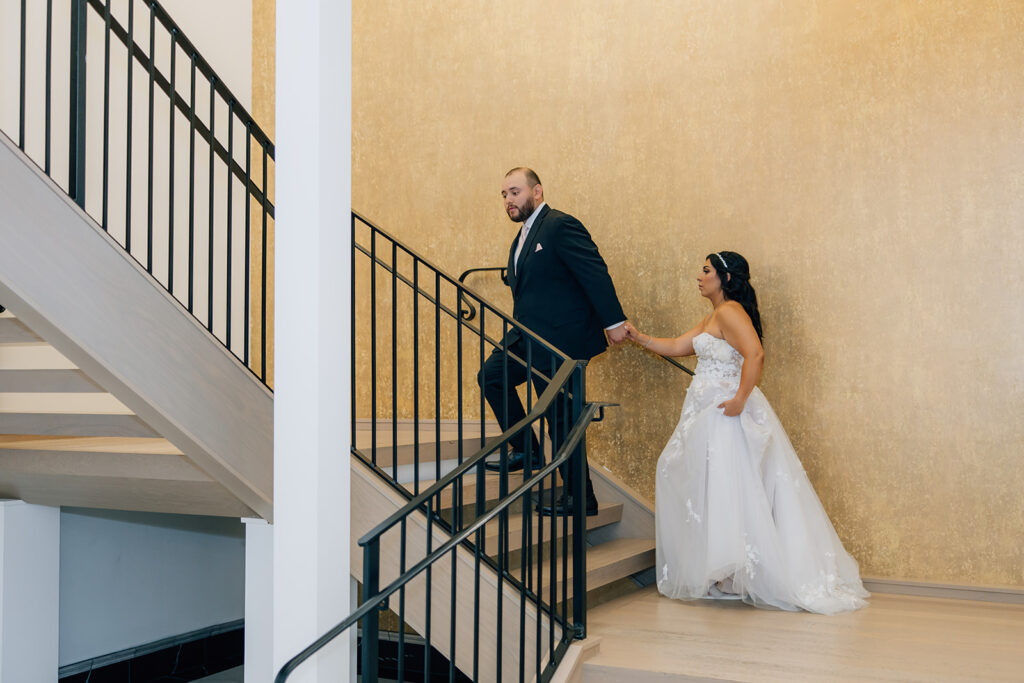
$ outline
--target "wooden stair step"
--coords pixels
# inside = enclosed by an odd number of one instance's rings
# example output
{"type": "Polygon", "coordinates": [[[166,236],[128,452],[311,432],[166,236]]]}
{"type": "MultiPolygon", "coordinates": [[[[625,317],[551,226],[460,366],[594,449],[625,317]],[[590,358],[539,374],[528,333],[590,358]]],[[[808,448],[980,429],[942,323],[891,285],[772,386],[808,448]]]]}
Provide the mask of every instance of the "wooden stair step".
{"type": "MultiPolygon", "coordinates": [[[[464,506],[469,506],[475,504],[477,488],[477,478],[475,472],[468,472],[463,476],[462,497],[464,506]]],[[[485,477],[485,498],[489,503],[499,499],[500,478],[498,474],[489,473],[485,477]]],[[[445,488],[441,495],[441,509],[446,510],[453,507],[454,483],[445,488]]],[[[514,491],[523,481],[522,471],[509,473],[507,477],[507,488],[508,492],[514,491]]],[[[420,480],[420,493],[434,484],[435,480],[420,480]]],[[[411,484],[406,484],[407,488],[412,489],[411,484]]]]}
{"type": "MultiPolygon", "coordinates": [[[[378,466],[384,468],[392,467],[397,459],[398,466],[410,465],[416,462],[417,455],[421,465],[435,463],[439,458],[442,462],[449,460],[458,460],[460,441],[456,438],[437,440],[421,440],[418,449],[414,443],[402,443],[402,436],[399,434],[399,444],[396,448],[390,445],[392,434],[388,433],[387,444],[377,443],[375,461],[378,466]]],[[[462,455],[465,460],[480,450],[479,437],[462,439],[462,455]]],[[[369,432],[356,438],[356,446],[369,458],[373,459],[374,450],[369,432]]]]}
{"type": "MultiPolygon", "coordinates": [[[[619,503],[600,503],[597,515],[586,517],[586,530],[591,530],[619,522],[622,516],[623,505],[619,503]]],[[[520,549],[522,545],[523,518],[521,513],[513,513],[509,515],[508,549],[512,551],[520,549]]],[[[499,532],[499,520],[495,519],[486,525],[484,539],[484,548],[492,555],[497,552],[499,532]]],[[[543,519],[545,539],[550,541],[550,517],[539,517],[533,513],[530,523],[530,532],[535,543],[538,536],[538,523],[543,519]]],[[[562,522],[559,516],[556,521],[558,537],[562,536],[562,522]]],[[[572,537],[572,526],[571,521],[568,525],[568,535],[572,537]]]]}
{"type": "MultiPolygon", "coordinates": [[[[587,548],[587,574],[586,587],[588,592],[629,576],[653,567],[655,563],[655,540],[644,538],[620,538],[587,548]]],[[[568,567],[566,595],[571,599],[573,592],[572,580],[573,576],[572,565],[568,567]]],[[[561,569],[557,568],[558,580],[555,591],[558,596],[562,595],[561,569]]],[[[540,567],[544,579],[549,578],[550,566],[547,561],[540,567]]],[[[543,588],[543,592],[546,596],[550,588],[543,588]]]]}

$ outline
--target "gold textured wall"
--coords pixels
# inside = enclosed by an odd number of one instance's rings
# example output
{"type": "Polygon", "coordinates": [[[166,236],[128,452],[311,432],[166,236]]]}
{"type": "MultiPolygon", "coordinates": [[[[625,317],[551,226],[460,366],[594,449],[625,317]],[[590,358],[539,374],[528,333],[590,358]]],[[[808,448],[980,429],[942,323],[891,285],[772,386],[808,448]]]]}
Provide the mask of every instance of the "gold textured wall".
{"type": "MultiPolygon", "coordinates": [[[[728,248],[748,256],[761,300],[767,358],[762,387],[782,419],[838,531],[866,575],[964,584],[1024,586],[1024,361],[1020,352],[1024,331],[1024,115],[1024,3],[969,0],[818,2],[711,0],[676,2],[593,0],[415,3],[398,0],[356,0],[353,12],[353,203],[361,211],[454,274],[477,265],[502,265],[516,229],[503,214],[498,191],[505,169],[524,163],[540,172],[550,204],[580,217],[602,249],[628,314],[642,330],[666,336],[684,331],[708,311],[693,279],[707,252],[728,248]]],[[[686,382],[679,372],[634,347],[619,347],[592,362],[588,396],[623,404],[589,439],[591,457],[652,498],[655,462],[678,417],[686,382]]]]}

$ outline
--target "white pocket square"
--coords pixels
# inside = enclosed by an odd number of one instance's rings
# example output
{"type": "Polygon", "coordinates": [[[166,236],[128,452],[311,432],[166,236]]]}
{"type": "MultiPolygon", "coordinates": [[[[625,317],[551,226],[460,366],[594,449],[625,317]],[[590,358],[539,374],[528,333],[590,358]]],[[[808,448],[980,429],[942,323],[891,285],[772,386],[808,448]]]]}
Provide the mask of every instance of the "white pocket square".
{"type": "Polygon", "coordinates": [[[535,253],[540,251],[542,250],[542,246],[539,242],[536,246],[535,251],[535,253]]]}

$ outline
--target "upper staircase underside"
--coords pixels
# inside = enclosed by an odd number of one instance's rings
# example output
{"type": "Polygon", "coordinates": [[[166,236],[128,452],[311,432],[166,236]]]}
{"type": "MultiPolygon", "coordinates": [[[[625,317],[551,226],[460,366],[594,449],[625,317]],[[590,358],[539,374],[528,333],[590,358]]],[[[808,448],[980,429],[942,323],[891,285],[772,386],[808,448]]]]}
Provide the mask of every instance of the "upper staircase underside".
{"type": "Polygon", "coordinates": [[[0,135],[0,301],[16,318],[0,318],[0,435],[0,495],[45,504],[272,518],[273,444],[273,396],[262,383],[4,135],[0,135]]]}
{"type": "Polygon", "coordinates": [[[0,314],[0,498],[16,498],[38,504],[242,517],[256,515],[250,508],[195,465],[184,454],[27,327],[9,312],[0,314]]]}

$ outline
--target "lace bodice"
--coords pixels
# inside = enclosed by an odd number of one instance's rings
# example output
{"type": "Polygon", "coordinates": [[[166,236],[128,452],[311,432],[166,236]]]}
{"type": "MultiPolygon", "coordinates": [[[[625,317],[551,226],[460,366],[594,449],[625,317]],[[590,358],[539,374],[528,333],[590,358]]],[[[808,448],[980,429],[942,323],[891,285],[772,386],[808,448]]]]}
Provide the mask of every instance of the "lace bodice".
{"type": "Polygon", "coordinates": [[[694,348],[698,358],[698,363],[695,370],[696,377],[719,381],[739,381],[743,362],[743,356],[725,340],[705,332],[694,337],[693,342],[694,348]]]}

